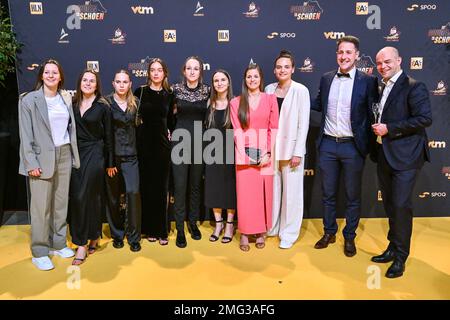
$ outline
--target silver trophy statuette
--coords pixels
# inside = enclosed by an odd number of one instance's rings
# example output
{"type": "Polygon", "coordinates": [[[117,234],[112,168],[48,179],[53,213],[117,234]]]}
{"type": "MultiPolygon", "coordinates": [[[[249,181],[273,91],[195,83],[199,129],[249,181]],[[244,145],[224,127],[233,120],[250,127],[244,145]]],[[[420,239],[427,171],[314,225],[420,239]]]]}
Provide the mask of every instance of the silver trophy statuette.
{"type": "Polygon", "coordinates": [[[376,123],[380,123],[381,105],[381,103],[377,102],[379,103],[372,103],[372,110],[374,117],[375,124],[376,123]]]}

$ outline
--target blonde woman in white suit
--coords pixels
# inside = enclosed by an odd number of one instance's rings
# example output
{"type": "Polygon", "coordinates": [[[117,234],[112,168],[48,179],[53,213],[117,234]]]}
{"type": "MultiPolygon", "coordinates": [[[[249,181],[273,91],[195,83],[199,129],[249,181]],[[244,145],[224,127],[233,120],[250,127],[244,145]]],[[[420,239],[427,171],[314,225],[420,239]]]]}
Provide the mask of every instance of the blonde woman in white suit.
{"type": "Polygon", "coordinates": [[[70,94],[62,89],[64,82],[64,76],[60,64],[54,60],[47,60],[42,65],[39,71],[35,90],[21,96],[19,102],[20,164],[19,173],[28,177],[30,196],[28,200],[31,220],[31,240],[32,262],[39,270],[49,270],[55,268],[48,254],[69,258],[75,254],[66,244],[67,216],[69,186],[72,166],[78,168],[80,164],[76,135],[75,119],[72,107],[72,98],[70,94]]]}
{"type": "Polygon", "coordinates": [[[275,146],[275,171],[273,188],[273,205],[272,218],[273,228],[268,232],[269,236],[279,236],[280,240],[279,248],[290,249],[299,236],[303,215],[303,190],[304,168],[306,149],[306,141],[309,127],[310,109],[310,97],[308,89],[303,85],[291,79],[295,69],[295,63],[293,55],[288,51],[282,50],[274,61],[274,73],[278,81],[267,86],[264,92],[276,95],[280,114],[275,146]]]}

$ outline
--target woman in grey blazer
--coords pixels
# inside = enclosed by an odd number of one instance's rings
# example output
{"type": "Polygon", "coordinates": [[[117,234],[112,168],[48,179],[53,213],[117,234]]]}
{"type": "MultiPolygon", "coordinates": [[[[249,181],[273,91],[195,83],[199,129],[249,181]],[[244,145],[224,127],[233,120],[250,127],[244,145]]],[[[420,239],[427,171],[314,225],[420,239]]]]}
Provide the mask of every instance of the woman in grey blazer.
{"type": "Polygon", "coordinates": [[[30,196],[28,200],[31,219],[31,240],[32,262],[39,270],[49,270],[54,268],[48,254],[58,255],[67,258],[71,257],[75,254],[66,244],[66,223],[71,167],[79,168],[79,159],[75,128],[75,123],[70,94],[61,89],[64,83],[63,71],[59,63],[54,60],[48,60],[42,64],[38,74],[35,90],[20,96],[18,109],[20,141],[20,162],[19,173],[28,177],[30,196]]]}

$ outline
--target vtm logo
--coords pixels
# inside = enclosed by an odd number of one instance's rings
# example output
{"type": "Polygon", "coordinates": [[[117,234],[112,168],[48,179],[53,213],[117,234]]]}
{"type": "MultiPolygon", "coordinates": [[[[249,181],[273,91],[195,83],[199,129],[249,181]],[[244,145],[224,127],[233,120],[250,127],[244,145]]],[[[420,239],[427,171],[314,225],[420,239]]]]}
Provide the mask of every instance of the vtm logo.
{"type": "Polygon", "coordinates": [[[133,6],[131,8],[134,14],[147,15],[152,14],[152,15],[154,14],[154,10],[153,7],[134,6],[133,6]]]}
{"type": "Polygon", "coordinates": [[[435,149],[442,149],[446,148],[446,142],[444,141],[436,141],[432,140],[434,141],[429,141],[428,144],[429,147],[435,149]]]}
{"type": "Polygon", "coordinates": [[[331,31],[329,32],[324,32],[324,35],[326,39],[330,39],[335,40],[339,39],[345,36],[345,33],[343,32],[337,32],[331,31]]]}
{"type": "Polygon", "coordinates": [[[445,198],[446,196],[446,192],[424,192],[420,194],[419,193],[419,198],[423,198],[422,199],[430,197],[431,198],[445,198]]]}
{"type": "Polygon", "coordinates": [[[437,9],[437,5],[433,4],[424,4],[420,5],[416,4],[413,4],[409,7],[407,7],[408,12],[409,11],[421,10],[420,11],[428,10],[428,11],[432,10],[436,10],[437,9]]]}

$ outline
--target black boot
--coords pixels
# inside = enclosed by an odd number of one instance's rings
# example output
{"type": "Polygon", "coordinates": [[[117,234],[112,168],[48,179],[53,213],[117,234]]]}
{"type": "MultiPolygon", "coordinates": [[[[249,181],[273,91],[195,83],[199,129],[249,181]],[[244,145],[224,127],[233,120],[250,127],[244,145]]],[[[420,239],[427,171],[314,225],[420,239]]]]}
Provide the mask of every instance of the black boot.
{"type": "Polygon", "coordinates": [[[196,223],[194,222],[190,222],[188,225],[188,229],[191,234],[191,238],[195,240],[200,240],[202,236],[200,230],[198,228],[196,223]]]}
{"type": "Polygon", "coordinates": [[[185,235],[184,230],[177,230],[176,245],[177,247],[181,248],[185,248],[187,245],[187,243],[185,235]]]}

